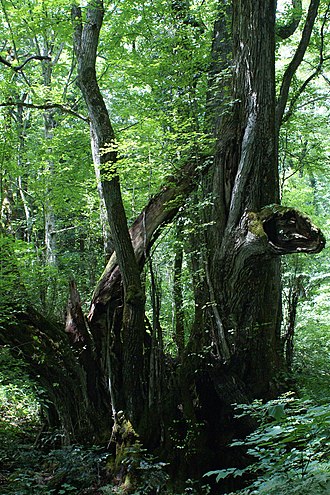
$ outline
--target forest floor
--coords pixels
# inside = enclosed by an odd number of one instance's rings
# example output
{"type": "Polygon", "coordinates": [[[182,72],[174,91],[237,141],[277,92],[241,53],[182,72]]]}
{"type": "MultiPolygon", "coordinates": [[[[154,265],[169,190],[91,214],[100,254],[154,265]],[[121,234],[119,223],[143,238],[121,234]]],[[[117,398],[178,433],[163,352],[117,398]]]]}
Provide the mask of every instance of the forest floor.
{"type": "Polygon", "coordinates": [[[144,450],[139,442],[128,448],[120,465],[115,465],[115,458],[107,448],[77,445],[63,446],[63,436],[60,430],[45,431],[40,416],[41,404],[44,409],[47,404],[42,391],[37,389],[25,372],[23,365],[12,358],[6,349],[0,349],[0,495],[116,495],[205,495],[209,494],[244,495],[330,495],[330,402],[329,398],[330,376],[330,329],[316,320],[315,325],[309,324],[306,333],[301,329],[300,341],[296,348],[295,372],[288,381],[295,386],[296,393],[290,392],[266,404],[260,401],[238,406],[237,415],[249,415],[255,419],[260,426],[244,439],[233,443],[251,455],[251,464],[243,469],[232,467],[215,471],[201,480],[188,480],[184,486],[177,487],[173,476],[169,477],[167,465],[144,450]],[[248,486],[236,490],[238,479],[250,480],[248,486]],[[225,486],[230,487],[232,491],[227,492],[225,486]]]}

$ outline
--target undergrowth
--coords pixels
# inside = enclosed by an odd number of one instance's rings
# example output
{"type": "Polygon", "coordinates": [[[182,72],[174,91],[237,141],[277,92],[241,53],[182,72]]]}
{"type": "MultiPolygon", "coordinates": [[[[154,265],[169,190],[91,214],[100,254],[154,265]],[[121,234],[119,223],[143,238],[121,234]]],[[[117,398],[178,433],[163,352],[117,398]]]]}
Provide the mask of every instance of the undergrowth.
{"type": "Polygon", "coordinates": [[[247,487],[225,495],[282,495],[326,495],[330,493],[330,404],[319,405],[311,401],[297,398],[291,392],[265,404],[260,401],[255,401],[250,405],[236,405],[236,416],[240,418],[247,415],[251,416],[257,420],[259,427],[243,440],[236,440],[231,443],[232,448],[238,447],[244,448],[249,456],[251,461],[247,467],[240,469],[234,467],[207,472],[206,476],[215,476],[220,488],[223,480],[234,478],[240,478],[251,481],[246,483],[247,487]]]}

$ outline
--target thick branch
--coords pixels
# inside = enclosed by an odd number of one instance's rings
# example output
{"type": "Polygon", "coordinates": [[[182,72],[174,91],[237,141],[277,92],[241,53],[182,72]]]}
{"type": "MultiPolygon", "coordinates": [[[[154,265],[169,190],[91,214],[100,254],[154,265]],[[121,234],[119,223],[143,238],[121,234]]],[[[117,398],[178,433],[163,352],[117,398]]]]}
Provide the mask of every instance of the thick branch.
{"type": "Polygon", "coordinates": [[[311,0],[300,42],[294,55],[284,74],[276,109],[276,129],[279,130],[287,102],[291,83],[293,77],[302,61],[308,46],[315,21],[318,11],[320,0],[311,0]]]}
{"type": "MultiPolygon", "coordinates": [[[[269,310],[273,303],[276,292],[272,287],[278,272],[277,258],[281,255],[296,253],[302,253],[311,254],[318,253],[325,247],[325,239],[320,229],[314,226],[308,217],[293,208],[273,204],[267,206],[256,212],[246,211],[242,216],[239,224],[224,240],[217,261],[222,268],[221,278],[215,280],[215,292],[218,298],[218,305],[226,330],[233,328],[242,336],[243,340],[254,332],[256,314],[260,324],[268,326],[268,322],[270,317],[269,310]],[[267,280],[267,273],[270,277],[269,286],[267,280]]],[[[275,302],[272,311],[278,311],[278,306],[275,302]]],[[[230,345],[231,338],[229,332],[228,337],[230,345]]],[[[269,334],[269,339],[275,338],[269,334]]]]}
{"type": "MultiPolygon", "coordinates": [[[[198,184],[197,177],[200,172],[200,168],[197,162],[192,161],[184,167],[170,185],[165,186],[157,195],[152,198],[130,228],[130,235],[134,249],[135,257],[141,270],[143,266],[148,252],[160,233],[162,226],[170,222],[174,217],[178,211],[184,204],[187,197],[198,184]]],[[[94,309],[97,304],[106,304],[112,296],[112,289],[118,282],[120,278],[120,274],[117,264],[116,254],[114,254],[109,261],[98,283],[93,296],[89,318],[93,317],[94,309]]],[[[205,171],[211,162],[205,163],[205,171]]]]}
{"type": "Polygon", "coordinates": [[[58,103],[33,104],[23,102],[19,101],[14,101],[16,102],[8,102],[0,103],[0,107],[10,107],[17,106],[35,109],[46,110],[55,109],[59,109],[63,112],[74,116],[84,121],[85,122],[89,122],[89,119],[71,109],[70,108],[58,103]]]}

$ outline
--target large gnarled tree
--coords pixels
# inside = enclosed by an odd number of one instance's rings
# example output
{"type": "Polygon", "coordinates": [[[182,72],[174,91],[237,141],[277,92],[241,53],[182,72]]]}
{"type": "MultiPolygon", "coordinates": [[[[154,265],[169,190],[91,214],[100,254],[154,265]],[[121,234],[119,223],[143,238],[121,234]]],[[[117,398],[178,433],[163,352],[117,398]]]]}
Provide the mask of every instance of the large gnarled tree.
{"type": "Polygon", "coordinates": [[[1,342],[19,346],[34,376],[38,376],[49,393],[60,422],[65,429],[69,440],[84,440],[89,431],[91,440],[104,441],[110,434],[115,413],[123,409],[145,442],[154,446],[162,444],[169,449],[174,438],[168,434],[173,421],[189,419],[204,424],[203,441],[208,440],[215,456],[225,441],[224,429],[231,404],[255,397],[266,397],[276,392],[276,373],[285,368],[281,344],[281,299],[280,256],[296,252],[317,253],[325,246],[324,235],[303,215],[294,209],[279,206],[278,166],[277,162],[279,129],[287,101],[290,82],[305,53],[320,1],[312,0],[296,54],[284,75],[278,102],[275,93],[275,0],[238,0],[224,3],[215,26],[209,91],[217,92],[212,105],[207,104],[208,121],[215,132],[216,143],[212,161],[193,158],[150,201],[129,229],[121,197],[114,130],[96,76],[97,49],[104,13],[103,0],[89,2],[84,18],[79,7],[72,7],[75,49],[78,62],[78,84],[84,98],[89,116],[93,159],[111,231],[114,251],[95,289],[88,318],[83,315],[77,290],[72,282],[66,330],[49,324],[32,308],[16,313],[7,329],[0,329],[1,342]],[[162,226],[173,219],[189,194],[198,186],[202,169],[205,193],[212,196],[212,206],[207,209],[207,229],[203,237],[205,248],[196,264],[203,268],[202,290],[196,289],[196,322],[186,349],[180,349],[180,363],[164,366],[165,357],[155,343],[158,336],[146,330],[143,288],[141,274],[152,245],[162,226]],[[213,85],[220,84],[217,72],[230,68],[230,87],[226,93],[213,85]],[[35,361],[32,347],[38,345],[47,358],[42,362],[35,361]],[[54,375],[59,386],[53,389],[54,375]],[[226,43],[218,43],[225,34],[226,43]]]}

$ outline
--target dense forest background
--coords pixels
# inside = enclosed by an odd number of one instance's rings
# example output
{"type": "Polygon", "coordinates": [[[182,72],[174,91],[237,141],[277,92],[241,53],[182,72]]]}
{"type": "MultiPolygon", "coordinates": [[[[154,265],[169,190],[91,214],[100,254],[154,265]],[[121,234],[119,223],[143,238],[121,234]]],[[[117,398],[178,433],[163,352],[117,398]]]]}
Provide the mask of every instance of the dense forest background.
{"type": "Polygon", "coordinates": [[[329,333],[330,260],[325,242],[329,235],[330,186],[329,163],[329,83],[329,1],[323,0],[275,2],[271,0],[204,1],[186,0],[64,2],[60,0],[0,1],[0,126],[2,139],[0,146],[0,413],[0,492],[6,494],[128,493],[137,494],[307,494],[330,493],[329,431],[329,333]]]}

